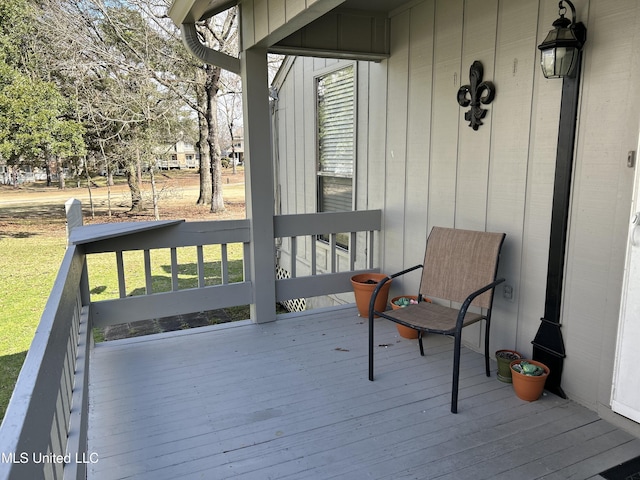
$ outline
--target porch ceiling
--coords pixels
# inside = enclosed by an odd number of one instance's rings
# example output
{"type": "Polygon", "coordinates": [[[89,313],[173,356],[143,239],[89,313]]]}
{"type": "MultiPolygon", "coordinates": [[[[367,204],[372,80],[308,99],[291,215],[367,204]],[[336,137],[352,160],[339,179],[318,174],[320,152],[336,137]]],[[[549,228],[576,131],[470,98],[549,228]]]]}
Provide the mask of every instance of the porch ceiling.
{"type": "MultiPolygon", "coordinates": [[[[312,20],[313,16],[308,16],[304,13],[315,8],[322,2],[316,2],[300,14],[296,15],[265,37],[253,39],[257,44],[267,47],[271,52],[287,55],[301,55],[379,61],[389,57],[389,14],[403,5],[408,0],[347,0],[331,2],[340,5],[335,9],[328,11],[323,15],[312,20]]],[[[242,0],[174,0],[169,10],[169,15],[176,25],[191,24],[216,14],[242,2],[242,0]]],[[[207,62],[217,64],[216,59],[208,59],[207,62]]]]}

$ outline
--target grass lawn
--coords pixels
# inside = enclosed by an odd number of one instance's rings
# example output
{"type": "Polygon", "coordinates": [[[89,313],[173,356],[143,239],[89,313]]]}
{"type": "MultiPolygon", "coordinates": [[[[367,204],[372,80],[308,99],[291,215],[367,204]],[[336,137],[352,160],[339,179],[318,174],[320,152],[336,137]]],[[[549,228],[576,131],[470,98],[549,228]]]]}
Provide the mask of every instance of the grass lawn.
{"type": "MultiPolygon", "coordinates": [[[[39,234],[22,238],[1,238],[0,243],[5,259],[0,266],[0,275],[5,286],[0,301],[1,320],[0,325],[0,420],[3,416],[16,380],[27,353],[65,251],[65,234],[39,234]]],[[[118,297],[118,285],[114,254],[97,254],[87,257],[92,302],[118,297]]],[[[125,252],[124,258],[126,274],[125,280],[128,295],[143,295],[145,290],[144,263],[142,252],[125,252]]],[[[189,248],[178,248],[179,273],[178,284],[180,289],[197,287],[197,252],[195,247],[189,248]]],[[[153,292],[171,291],[170,250],[152,251],[153,292]]],[[[205,266],[205,285],[221,284],[220,246],[206,246],[204,250],[205,266]]],[[[230,281],[240,281],[242,277],[242,244],[230,244],[228,250],[230,281]]],[[[247,318],[247,312],[240,311],[241,318],[247,318]]]]}
{"type": "MultiPolygon", "coordinates": [[[[86,215],[88,210],[87,190],[70,188],[64,191],[40,185],[30,185],[16,189],[0,186],[0,277],[2,281],[0,292],[0,416],[2,421],[16,381],[48,298],[66,248],[64,202],[73,196],[82,200],[86,215]]],[[[161,202],[161,215],[165,218],[184,218],[194,220],[208,220],[244,218],[244,198],[243,169],[238,176],[230,179],[233,183],[225,186],[225,202],[229,211],[220,216],[209,214],[208,207],[196,206],[198,177],[196,172],[168,172],[159,176],[160,187],[173,194],[161,202]]],[[[90,255],[88,262],[93,301],[118,297],[115,255],[90,255]]],[[[178,250],[178,261],[180,265],[179,288],[189,288],[197,284],[196,263],[196,248],[178,250]]],[[[124,256],[127,273],[126,288],[128,294],[141,294],[144,287],[144,270],[137,268],[143,258],[134,254],[124,256]]],[[[157,292],[170,290],[169,252],[153,256],[153,289],[157,292]]],[[[205,251],[205,273],[207,285],[220,283],[220,257],[219,246],[205,251]]],[[[122,220],[153,220],[153,217],[127,218],[126,194],[116,188],[112,196],[116,208],[115,213],[122,220]]],[[[241,274],[241,247],[229,246],[228,258],[231,280],[241,274]]],[[[97,210],[106,215],[105,189],[101,187],[93,190],[97,210]]],[[[100,217],[92,221],[86,216],[89,223],[119,220],[100,217]]],[[[222,175],[230,176],[230,169],[222,175]]]]}
{"type": "Polygon", "coordinates": [[[3,254],[3,260],[0,264],[0,277],[4,283],[0,297],[0,310],[2,314],[0,325],[0,419],[2,419],[20,369],[27,353],[65,251],[64,232],[62,236],[53,234],[39,234],[22,238],[8,237],[0,237],[0,250],[3,254]]]}
{"type": "MultiPolygon", "coordinates": [[[[116,268],[116,258],[114,253],[89,254],[87,261],[91,298],[91,302],[112,299],[119,298],[119,289],[116,268]]],[[[145,295],[145,284],[144,255],[142,251],[123,252],[123,261],[125,273],[125,285],[128,296],[145,295]]],[[[151,263],[152,293],[170,292],[172,288],[171,279],[171,249],[158,249],[150,251],[151,263]]],[[[198,287],[197,252],[196,247],[179,247],[176,252],[178,264],[178,290],[198,287]]],[[[207,245],[203,247],[204,267],[204,282],[206,286],[222,284],[221,255],[221,247],[217,245],[207,245]]],[[[230,282],[242,281],[243,275],[243,244],[228,244],[227,249],[228,266],[230,282]]]]}

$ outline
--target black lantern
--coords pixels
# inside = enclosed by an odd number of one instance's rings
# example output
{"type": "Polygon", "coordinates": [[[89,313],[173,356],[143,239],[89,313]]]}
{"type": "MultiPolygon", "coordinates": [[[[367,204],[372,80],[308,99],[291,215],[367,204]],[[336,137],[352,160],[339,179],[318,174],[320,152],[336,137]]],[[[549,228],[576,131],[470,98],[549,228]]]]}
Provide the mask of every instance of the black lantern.
{"type": "Polygon", "coordinates": [[[559,3],[559,11],[560,17],[553,22],[554,29],[550,31],[545,39],[538,47],[541,52],[541,65],[545,78],[560,78],[573,76],[577,64],[579,60],[580,51],[586,39],[586,29],[581,22],[576,23],[576,15],[575,8],[571,1],[567,0],[561,0],[559,3]],[[572,20],[565,18],[566,7],[562,4],[566,4],[571,8],[572,20]]]}

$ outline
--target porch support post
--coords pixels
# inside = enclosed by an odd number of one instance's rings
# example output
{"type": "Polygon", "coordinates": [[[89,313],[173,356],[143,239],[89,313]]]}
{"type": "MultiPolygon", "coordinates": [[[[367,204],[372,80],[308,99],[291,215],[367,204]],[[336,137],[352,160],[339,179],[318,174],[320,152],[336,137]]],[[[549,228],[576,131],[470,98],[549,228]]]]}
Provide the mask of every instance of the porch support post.
{"type": "Polygon", "coordinates": [[[243,85],[243,102],[245,153],[245,184],[247,217],[250,221],[251,233],[249,269],[253,286],[253,302],[250,308],[252,322],[261,323],[276,320],[275,299],[275,285],[274,208],[274,185],[272,164],[267,57],[267,52],[265,48],[254,47],[243,51],[241,55],[241,70],[243,85]]]}

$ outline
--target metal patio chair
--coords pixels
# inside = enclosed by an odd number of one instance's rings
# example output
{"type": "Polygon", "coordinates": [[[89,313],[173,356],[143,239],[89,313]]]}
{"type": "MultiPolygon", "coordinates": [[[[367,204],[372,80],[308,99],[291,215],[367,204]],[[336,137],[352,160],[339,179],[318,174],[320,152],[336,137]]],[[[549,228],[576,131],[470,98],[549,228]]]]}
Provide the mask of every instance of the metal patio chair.
{"type": "Polygon", "coordinates": [[[451,413],[457,413],[457,408],[462,328],[485,319],[485,361],[486,375],[490,377],[489,354],[489,336],[491,313],[495,287],[505,281],[504,277],[496,280],[499,253],[506,234],[434,227],[427,240],[424,264],[415,266],[386,277],[378,283],[372,295],[369,310],[369,380],[374,381],[374,319],[375,315],[418,330],[420,353],[424,356],[423,333],[448,335],[454,337],[454,351],[451,413]],[[374,309],[375,299],[380,289],[387,281],[421,268],[423,269],[418,295],[418,303],[395,310],[381,312],[374,309]],[[419,301],[423,298],[433,299],[433,303],[419,301]],[[468,307],[475,307],[470,312],[468,307]]]}

